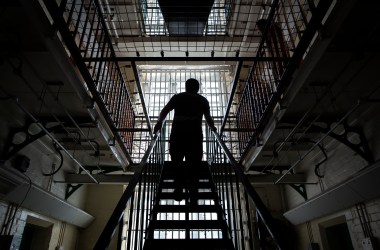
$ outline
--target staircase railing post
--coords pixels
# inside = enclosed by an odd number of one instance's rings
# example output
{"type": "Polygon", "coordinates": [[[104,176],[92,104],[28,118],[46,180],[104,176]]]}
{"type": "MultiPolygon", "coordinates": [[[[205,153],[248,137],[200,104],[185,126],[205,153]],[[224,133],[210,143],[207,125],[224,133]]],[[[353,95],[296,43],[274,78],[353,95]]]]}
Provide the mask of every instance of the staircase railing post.
{"type": "Polygon", "coordinates": [[[260,217],[268,232],[277,245],[278,249],[282,250],[287,249],[283,242],[274,225],[273,218],[258,194],[248,179],[245,175],[243,171],[243,167],[239,164],[236,161],[223,141],[220,137],[218,133],[212,132],[214,135],[217,142],[222,149],[233,169],[237,178],[243,185],[248,195],[252,200],[260,217]]]}
{"type": "Polygon", "coordinates": [[[131,179],[129,183],[111,215],[110,219],[109,219],[93,249],[96,250],[102,250],[107,249],[108,246],[120,221],[123,217],[125,211],[126,205],[128,201],[135,192],[135,188],[140,181],[141,180],[141,176],[146,166],[148,159],[154,148],[157,140],[160,134],[158,133],[154,135],[154,136],[143,158],[131,179]]]}

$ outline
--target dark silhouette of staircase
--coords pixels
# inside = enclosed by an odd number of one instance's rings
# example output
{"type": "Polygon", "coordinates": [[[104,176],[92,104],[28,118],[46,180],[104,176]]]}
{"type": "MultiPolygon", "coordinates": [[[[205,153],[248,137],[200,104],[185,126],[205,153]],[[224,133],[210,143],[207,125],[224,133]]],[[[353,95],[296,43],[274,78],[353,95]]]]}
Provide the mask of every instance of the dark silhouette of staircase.
{"type": "Polygon", "coordinates": [[[165,162],[163,167],[155,203],[146,234],[144,250],[156,249],[175,250],[185,249],[204,250],[229,250],[234,248],[222,208],[219,201],[207,162],[202,162],[200,166],[193,167],[187,171],[175,165],[171,162],[165,162]],[[183,197],[182,201],[176,201],[174,191],[174,177],[177,171],[185,171],[184,174],[188,177],[193,175],[193,183],[187,183],[186,185],[193,185],[197,191],[194,195],[190,195],[185,187],[183,190],[186,191],[183,197]]]}

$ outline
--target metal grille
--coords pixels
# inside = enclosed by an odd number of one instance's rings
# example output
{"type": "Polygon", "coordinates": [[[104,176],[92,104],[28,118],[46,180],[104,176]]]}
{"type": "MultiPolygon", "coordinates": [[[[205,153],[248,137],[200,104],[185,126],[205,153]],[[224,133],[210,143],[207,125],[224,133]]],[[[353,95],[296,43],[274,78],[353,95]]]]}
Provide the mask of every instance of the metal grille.
{"type": "MultiPolygon", "coordinates": [[[[143,22],[143,30],[146,35],[168,35],[168,31],[165,25],[164,18],[157,0],[141,0],[141,6],[143,22]]],[[[216,0],[211,10],[208,20],[206,28],[204,32],[205,35],[225,35],[227,30],[227,25],[231,12],[231,0],[216,0]]]]}
{"type": "MultiPolygon", "coordinates": [[[[124,56],[131,57],[137,56],[152,57],[161,57],[161,51],[167,56],[184,56],[186,52],[190,56],[210,57],[212,55],[216,57],[231,57],[237,54],[241,56],[250,57],[256,56],[257,50],[260,40],[261,34],[256,25],[257,19],[266,17],[270,10],[270,3],[265,3],[253,1],[216,0],[213,5],[202,36],[177,36],[168,34],[167,27],[159,7],[156,0],[143,0],[134,4],[126,0],[108,0],[100,3],[104,10],[104,14],[110,30],[110,34],[115,45],[115,50],[124,56]]],[[[177,5],[180,6],[180,0],[177,5]]]]}
{"type": "MultiPolygon", "coordinates": [[[[266,19],[260,18],[256,23],[258,30],[264,35],[258,48],[257,57],[262,58],[274,58],[271,60],[258,60],[254,62],[251,68],[249,76],[242,90],[238,95],[239,104],[236,115],[236,121],[238,134],[240,154],[243,154],[250,144],[256,143],[257,138],[259,131],[266,121],[264,117],[274,108],[275,102],[274,100],[279,98],[278,94],[280,86],[284,89],[287,83],[283,80],[286,71],[292,59],[296,66],[302,63],[302,57],[292,58],[296,48],[302,39],[308,24],[312,16],[312,12],[315,8],[313,1],[289,0],[280,0],[274,5],[270,14],[270,19],[266,19]]],[[[307,49],[303,56],[307,55],[307,49]]]]}
{"type": "Polygon", "coordinates": [[[144,32],[148,35],[165,35],[167,32],[162,14],[158,4],[157,0],[142,0],[141,3],[141,7],[143,18],[144,27],[143,25],[144,32]]]}
{"type": "Polygon", "coordinates": [[[61,7],[67,11],[64,14],[65,21],[75,43],[80,52],[81,59],[89,61],[85,63],[93,82],[87,82],[88,89],[94,92],[93,87],[95,88],[96,93],[92,93],[96,96],[99,95],[98,105],[104,107],[107,112],[104,116],[109,117],[117,130],[128,152],[132,151],[132,143],[133,135],[130,131],[134,126],[134,120],[135,116],[129,94],[121,71],[119,65],[116,60],[106,61],[91,61],[95,59],[105,57],[115,58],[115,52],[112,45],[110,35],[105,31],[116,33],[115,26],[110,26],[109,21],[111,17],[107,15],[111,10],[99,4],[95,1],[84,2],[71,0],[61,2],[65,5],[61,7]],[[105,19],[100,18],[102,15],[105,19]]]}
{"type": "MultiPolygon", "coordinates": [[[[227,104],[228,103],[229,91],[228,87],[231,83],[231,66],[192,66],[188,67],[168,66],[157,68],[153,68],[140,66],[141,78],[141,82],[143,89],[146,106],[153,123],[155,122],[161,110],[174,94],[186,91],[185,90],[185,83],[188,78],[196,78],[200,83],[200,89],[198,93],[207,98],[210,104],[211,114],[215,121],[217,127],[220,125],[221,119],[224,115],[227,104]]],[[[167,118],[167,126],[165,138],[169,138],[170,129],[173,116],[173,112],[170,112],[167,118]]],[[[166,154],[166,160],[170,160],[169,154],[166,154]]],[[[166,144],[165,149],[169,148],[166,144]]],[[[135,137],[138,137],[137,132],[135,137]]]]}

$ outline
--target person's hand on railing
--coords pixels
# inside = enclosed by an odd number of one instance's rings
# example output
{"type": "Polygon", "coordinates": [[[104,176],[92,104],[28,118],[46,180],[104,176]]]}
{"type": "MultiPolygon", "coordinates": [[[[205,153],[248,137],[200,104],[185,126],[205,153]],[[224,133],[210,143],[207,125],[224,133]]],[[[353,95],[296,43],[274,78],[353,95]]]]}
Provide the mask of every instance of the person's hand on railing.
{"type": "Polygon", "coordinates": [[[217,132],[217,128],[214,126],[210,127],[210,128],[213,132],[217,132]]]}
{"type": "Polygon", "coordinates": [[[162,122],[158,121],[154,127],[153,134],[157,134],[157,132],[159,132],[161,130],[162,126],[162,122]]]}

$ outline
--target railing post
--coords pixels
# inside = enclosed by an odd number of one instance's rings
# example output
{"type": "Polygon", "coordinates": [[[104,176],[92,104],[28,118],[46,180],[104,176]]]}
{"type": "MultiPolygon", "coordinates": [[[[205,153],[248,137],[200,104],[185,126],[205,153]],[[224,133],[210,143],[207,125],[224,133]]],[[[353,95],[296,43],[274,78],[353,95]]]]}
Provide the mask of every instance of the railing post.
{"type": "Polygon", "coordinates": [[[217,142],[222,149],[233,169],[237,178],[244,186],[247,193],[250,197],[255,205],[258,213],[264,224],[268,232],[277,245],[278,249],[282,250],[287,249],[283,242],[282,238],[279,234],[274,225],[273,218],[258,194],[248,179],[245,175],[242,169],[242,166],[237,163],[230,152],[225,144],[220,137],[216,132],[212,132],[215,137],[217,142]]]}
{"type": "Polygon", "coordinates": [[[93,249],[96,250],[102,250],[107,249],[110,242],[119,223],[123,216],[125,211],[126,205],[131,196],[134,194],[135,188],[140,181],[140,178],[146,166],[148,158],[152,152],[157,140],[159,136],[158,132],[153,138],[141,162],[136,170],[124,192],[116,206],[101,234],[93,249]]]}

